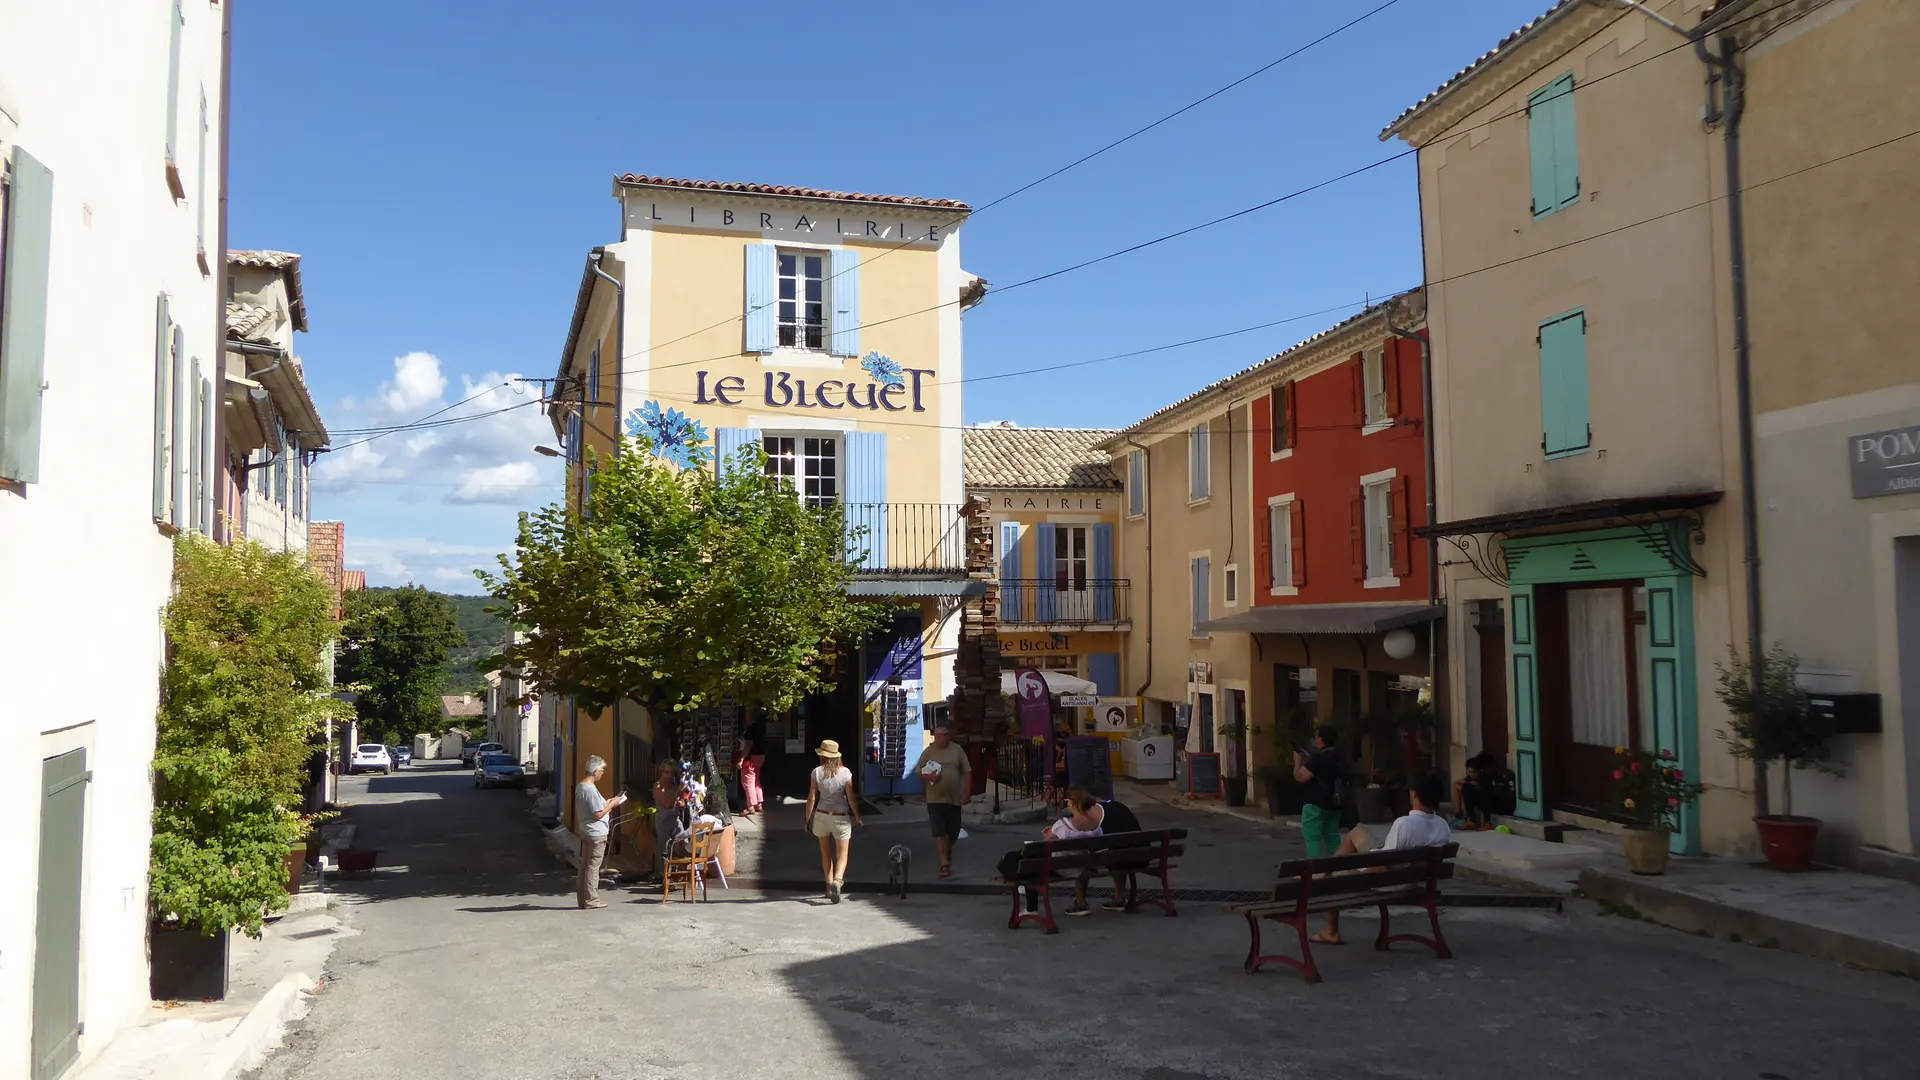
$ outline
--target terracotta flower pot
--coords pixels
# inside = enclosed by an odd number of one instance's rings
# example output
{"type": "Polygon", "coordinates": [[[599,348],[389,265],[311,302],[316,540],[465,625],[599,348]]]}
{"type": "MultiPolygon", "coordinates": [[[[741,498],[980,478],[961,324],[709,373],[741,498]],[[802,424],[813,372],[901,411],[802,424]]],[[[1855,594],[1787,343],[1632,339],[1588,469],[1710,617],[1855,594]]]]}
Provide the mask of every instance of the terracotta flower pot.
{"type": "Polygon", "coordinates": [[[1622,847],[1631,871],[1640,875],[1659,875],[1665,872],[1670,852],[1670,832],[1665,829],[1625,829],[1622,834],[1622,847]]]}
{"type": "Polygon", "coordinates": [[[289,849],[283,860],[287,875],[286,891],[290,894],[297,894],[301,888],[304,866],[306,859],[306,850],[304,846],[289,849]]]}
{"type": "Polygon", "coordinates": [[[1823,823],[1821,819],[1802,816],[1771,815],[1753,818],[1759,832],[1762,849],[1769,866],[1777,870],[1795,872],[1807,869],[1812,862],[1818,832],[1823,823]]]}

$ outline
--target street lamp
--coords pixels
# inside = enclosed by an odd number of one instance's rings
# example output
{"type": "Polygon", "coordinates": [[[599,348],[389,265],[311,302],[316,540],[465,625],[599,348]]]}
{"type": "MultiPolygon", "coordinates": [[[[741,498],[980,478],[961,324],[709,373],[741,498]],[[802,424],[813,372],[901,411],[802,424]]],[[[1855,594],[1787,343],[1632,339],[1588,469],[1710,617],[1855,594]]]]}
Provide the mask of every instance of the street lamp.
{"type": "Polygon", "coordinates": [[[561,451],[555,448],[543,445],[537,445],[532,448],[536,453],[553,458],[558,458],[563,456],[561,451]]]}

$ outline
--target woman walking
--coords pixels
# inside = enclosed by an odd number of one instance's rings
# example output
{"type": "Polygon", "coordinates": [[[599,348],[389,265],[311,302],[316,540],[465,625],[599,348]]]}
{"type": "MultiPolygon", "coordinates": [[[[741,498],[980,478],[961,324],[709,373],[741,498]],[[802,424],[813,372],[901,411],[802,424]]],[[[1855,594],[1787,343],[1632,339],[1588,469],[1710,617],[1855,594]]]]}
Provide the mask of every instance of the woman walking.
{"type": "Polygon", "coordinates": [[[764,794],[760,781],[760,774],[766,757],[760,750],[759,743],[764,727],[763,721],[755,720],[745,731],[739,745],[737,765],[742,787],[744,813],[748,815],[764,813],[764,794]]]}
{"type": "Polygon", "coordinates": [[[823,740],[815,751],[820,764],[811,772],[805,819],[811,832],[819,841],[827,897],[834,903],[840,903],[853,828],[862,824],[851,771],[844,766],[837,740],[823,740]]]}

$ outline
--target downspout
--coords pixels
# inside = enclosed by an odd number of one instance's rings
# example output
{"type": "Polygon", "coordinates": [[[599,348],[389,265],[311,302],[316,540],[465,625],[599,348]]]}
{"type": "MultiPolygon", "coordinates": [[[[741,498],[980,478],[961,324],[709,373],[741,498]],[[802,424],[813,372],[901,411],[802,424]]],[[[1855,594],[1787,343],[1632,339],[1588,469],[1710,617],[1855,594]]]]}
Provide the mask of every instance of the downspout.
{"type": "MultiPolygon", "coordinates": [[[[231,90],[231,4],[222,4],[220,93],[218,153],[219,191],[217,198],[216,250],[211,270],[214,277],[214,337],[216,352],[226,343],[226,315],[225,311],[227,263],[230,102],[231,90]]],[[[214,409],[214,430],[211,437],[223,462],[229,461],[223,407],[214,409]]],[[[225,401],[225,361],[222,355],[215,365],[215,403],[225,401]]],[[[230,544],[236,539],[234,532],[237,523],[230,520],[219,531],[230,544]]],[[[220,485],[219,500],[225,510],[229,486],[223,479],[220,485]]]]}
{"type": "Polygon", "coordinates": [[[1146,536],[1145,552],[1146,574],[1146,652],[1143,676],[1134,696],[1143,698],[1152,681],[1153,643],[1153,591],[1152,524],[1153,518],[1151,501],[1150,454],[1147,447],[1130,436],[1125,440],[1142,454],[1142,482],[1146,489],[1142,496],[1142,506],[1144,511],[1146,536]]]}
{"type": "MultiPolygon", "coordinates": [[[[615,328],[616,380],[617,386],[624,382],[624,360],[626,353],[624,347],[624,287],[622,282],[603,271],[600,264],[604,251],[604,247],[596,247],[590,254],[589,268],[595,275],[611,284],[616,292],[616,324],[615,328]]],[[[598,403],[601,390],[599,385],[592,389],[594,402],[598,403]]],[[[614,441],[614,454],[619,454],[619,441],[617,436],[614,441]]],[[[620,395],[616,392],[616,430],[618,426],[617,408],[620,395]]],[[[604,382],[604,369],[601,374],[604,382]]],[[[583,398],[583,411],[586,406],[583,398]]]]}

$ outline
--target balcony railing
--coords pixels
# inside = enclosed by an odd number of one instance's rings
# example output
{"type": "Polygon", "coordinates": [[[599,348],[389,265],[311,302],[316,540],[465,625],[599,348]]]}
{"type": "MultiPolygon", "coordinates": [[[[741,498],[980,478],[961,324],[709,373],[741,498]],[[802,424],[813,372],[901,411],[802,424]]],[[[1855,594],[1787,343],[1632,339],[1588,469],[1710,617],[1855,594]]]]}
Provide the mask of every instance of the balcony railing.
{"type": "Polygon", "coordinates": [[[961,514],[962,504],[928,503],[848,503],[841,506],[848,535],[847,558],[860,560],[860,572],[873,574],[966,573],[966,523],[961,514]]]}
{"type": "Polygon", "coordinates": [[[1130,622],[1130,580],[1079,578],[1064,574],[1049,579],[1000,579],[999,623],[1003,626],[1062,626],[1077,627],[1126,624],[1130,622]]]}

